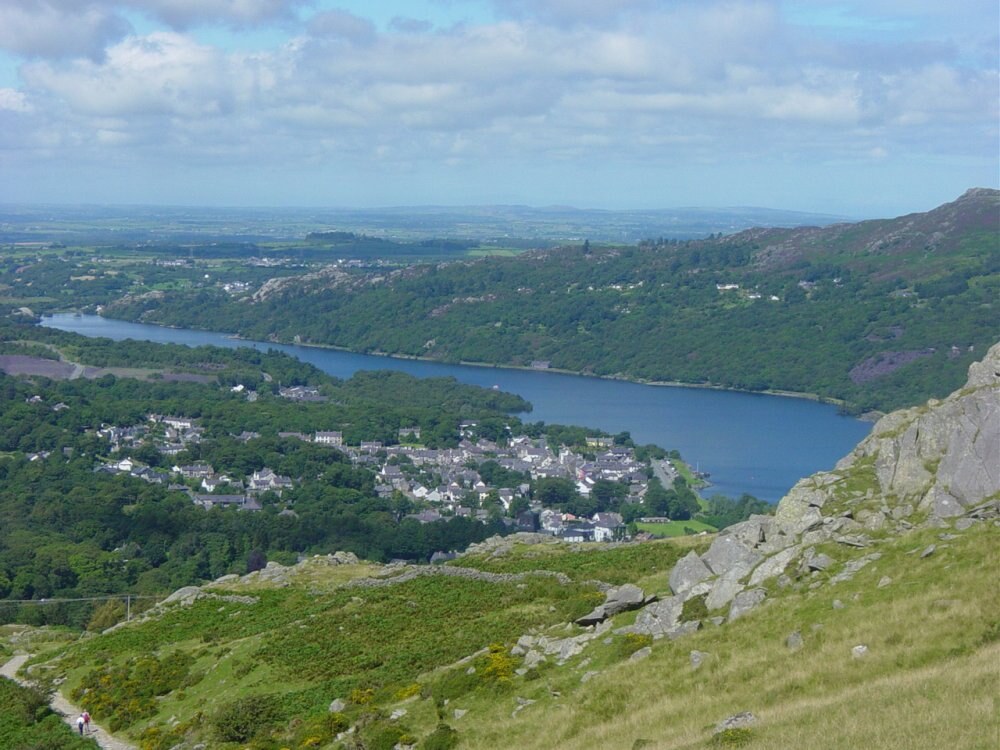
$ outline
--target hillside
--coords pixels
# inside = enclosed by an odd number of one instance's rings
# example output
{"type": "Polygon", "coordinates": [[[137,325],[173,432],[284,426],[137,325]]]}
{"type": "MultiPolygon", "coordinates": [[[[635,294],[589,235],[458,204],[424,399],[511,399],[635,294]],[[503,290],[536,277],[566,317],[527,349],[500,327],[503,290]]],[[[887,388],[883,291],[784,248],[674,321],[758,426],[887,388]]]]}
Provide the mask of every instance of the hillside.
{"type": "Polygon", "coordinates": [[[249,338],[332,345],[358,351],[515,366],[542,366],[602,376],[755,390],[790,391],[844,401],[853,411],[888,410],[943,396],[961,384],[964,371],[997,338],[997,300],[1000,296],[1000,192],[978,188],[933,211],[891,219],[815,228],[756,229],[700,240],[655,239],[632,246],[583,244],[519,255],[365,272],[334,265],[272,279],[236,295],[209,288],[128,294],[103,310],[106,316],[236,332],[249,338]]]}
{"type": "Polygon", "coordinates": [[[321,556],[181,590],[136,620],[74,643],[42,646],[25,673],[42,681],[64,680],[61,688],[113,729],[128,733],[144,748],[428,748],[681,748],[743,746],[753,748],[993,748],[1000,728],[994,706],[1000,670],[1000,604],[995,580],[1000,501],[1000,352],[1000,343],[970,369],[965,385],[946,399],[885,416],[866,439],[833,470],[804,479],[781,501],[774,516],[755,516],[715,537],[607,546],[566,545],[532,535],[486,541],[446,567],[362,564],[348,554],[321,556]]]}

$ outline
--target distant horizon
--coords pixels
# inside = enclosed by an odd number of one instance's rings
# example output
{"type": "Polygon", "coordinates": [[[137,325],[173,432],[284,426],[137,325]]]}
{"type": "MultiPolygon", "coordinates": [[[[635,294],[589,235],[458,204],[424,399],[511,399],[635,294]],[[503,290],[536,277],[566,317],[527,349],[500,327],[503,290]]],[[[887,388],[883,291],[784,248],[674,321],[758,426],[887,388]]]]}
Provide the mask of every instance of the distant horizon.
{"type": "MultiPolygon", "coordinates": [[[[604,206],[586,206],[556,203],[544,204],[514,203],[410,203],[375,205],[317,204],[224,204],[117,202],[53,202],[0,200],[0,208],[58,208],[78,210],[93,209],[154,209],[216,211],[318,211],[349,212],[452,211],[473,211],[485,209],[513,209],[531,211],[601,212],[627,214],[660,213],[675,211],[770,212],[852,221],[860,221],[882,218],[891,218],[912,213],[922,213],[958,199],[960,194],[953,198],[926,208],[915,208],[893,216],[879,215],[851,215],[833,212],[748,204],[688,205],[668,205],[653,207],[631,207],[611,208],[604,206]]],[[[968,189],[995,189],[976,187],[968,189]]]]}

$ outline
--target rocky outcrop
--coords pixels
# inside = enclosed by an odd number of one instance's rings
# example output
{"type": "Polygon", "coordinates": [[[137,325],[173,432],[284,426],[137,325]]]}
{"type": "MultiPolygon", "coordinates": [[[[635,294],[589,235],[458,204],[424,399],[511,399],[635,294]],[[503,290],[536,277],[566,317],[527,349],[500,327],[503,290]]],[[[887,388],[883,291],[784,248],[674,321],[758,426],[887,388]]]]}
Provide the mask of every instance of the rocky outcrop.
{"type": "Polygon", "coordinates": [[[960,516],[953,527],[960,531],[984,519],[1000,517],[1000,343],[991,348],[983,361],[972,366],[966,387],[943,400],[887,415],[875,425],[874,432],[832,470],[801,480],[777,506],[774,516],[756,516],[722,531],[703,555],[690,552],[675,565],[668,579],[673,595],[643,609],[632,626],[620,630],[670,638],[691,630],[698,622],[684,622],[685,602],[704,596],[704,610],[693,606],[690,610],[713,613],[712,621],[739,619],[766,600],[764,584],[777,577],[779,586],[805,586],[835,585],[847,581],[882,555],[876,551],[861,553],[887,533],[903,533],[922,521],[940,526],[944,519],[960,516]],[[816,545],[839,546],[843,553],[817,552],[816,545]]]}
{"type": "Polygon", "coordinates": [[[836,467],[842,472],[863,461],[872,461],[880,495],[902,502],[910,499],[919,509],[941,518],[958,516],[1000,492],[1000,344],[993,346],[982,361],[971,366],[966,387],[942,401],[931,401],[923,406],[889,414],[876,424],[871,435],[836,467]]]}

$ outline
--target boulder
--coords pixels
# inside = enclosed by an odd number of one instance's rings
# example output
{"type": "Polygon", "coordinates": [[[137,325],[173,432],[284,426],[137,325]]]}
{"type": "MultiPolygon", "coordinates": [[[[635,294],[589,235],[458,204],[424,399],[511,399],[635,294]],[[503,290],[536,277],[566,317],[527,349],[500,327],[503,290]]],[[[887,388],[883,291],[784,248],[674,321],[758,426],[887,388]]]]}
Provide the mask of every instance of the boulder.
{"type": "Polygon", "coordinates": [[[652,652],[652,647],[646,646],[636,651],[630,655],[629,660],[631,662],[635,662],[643,660],[649,657],[652,652]]]}
{"type": "Polygon", "coordinates": [[[757,719],[752,712],[747,711],[729,717],[719,722],[716,726],[713,734],[719,734],[728,730],[737,729],[748,729],[752,727],[757,723],[757,719]]]}
{"type": "Polygon", "coordinates": [[[760,562],[763,556],[733,536],[725,535],[716,538],[709,549],[702,557],[703,561],[715,575],[731,574],[738,578],[742,578],[755,566],[760,562]]]}
{"type": "Polygon", "coordinates": [[[712,571],[708,568],[697,554],[693,550],[676,563],[669,577],[669,585],[674,594],[679,595],[684,593],[694,586],[712,575],[712,571]]]}
{"type": "Polygon", "coordinates": [[[619,587],[612,588],[607,591],[605,597],[605,602],[597,607],[591,612],[575,621],[579,625],[588,626],[597,624],[621,612],[641,608],[647,601],[642,589],[632,584],[626,584],[619,587]]]}
{"type": "Polygon", "coordinates": [[[730,622],[744,615],[759,605],[766,597],[766,593],[763,589],[757,588],[739,593],[734,599],[730,609],[728,620],[730,622]]]}
{"type": "Polygon", "coordinates": [[[790,546],[764,559],[753,571],[749,580],[749,585],[755,587],[766,581],[783,573],[788,564],[799,554],[800,548],[797,546],[790,546]]]}
{"type": "Polygon", "coordinates": [[[639,613],[634,624],[626,628],[622,628],[619,632],[630,632],[650,635],[656,638],[663,637],[678,626],[683,606],[682,598],[674,596],[665,598],[647,606],[639,613]]]}
{"type": "Polygon", "coordinates": [[[707,657],[711,655],[709,653],[696,650],[692,650],[690,653],[690,662],[693,671],[699,668],[707,657]]]}
{"type": "Polygon", "coordinates": [[[736,579],[734,575],[728,574],[717,578],[715,583],[705,602],[707,609],[710,611],[718,610],[728,605],[744,588],[743,584],[739,583],[736,579]]]}
{"type": "Polygon", "coordinates": [[[817,555],[810,555],[804,561],[806,569],[810,571],[824,571],[834,564],[834,560],[824,553],[821,553],[817,555]]]}

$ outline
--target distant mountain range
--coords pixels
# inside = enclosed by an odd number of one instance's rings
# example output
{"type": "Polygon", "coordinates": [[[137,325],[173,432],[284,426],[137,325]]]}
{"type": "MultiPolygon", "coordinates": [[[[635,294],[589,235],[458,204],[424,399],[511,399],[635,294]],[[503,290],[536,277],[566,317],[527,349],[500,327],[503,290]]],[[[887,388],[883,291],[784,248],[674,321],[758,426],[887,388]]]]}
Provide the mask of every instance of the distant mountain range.
{"type": "Polygon", "coordinates": [[[719,233],[727,234],[756,226],[821,226],[843,221],[845,217],[763,208],[682,208],[647,210],[601,210],[555,206],[538,208],[525,206],[419,206],[364,209],[326,208],[219,208],[123,206],[0,206],[0,243],[31,242],[104,243],[172,241],[177,242],[241,241],[252,242],[301,239],[308,232],[343,231],[396,240],[452,239],[498,245],[524,239],[533,242],[590,241],[634,243],[642,239],[664,237],[680,239],[700,238],[719,233]]]}

